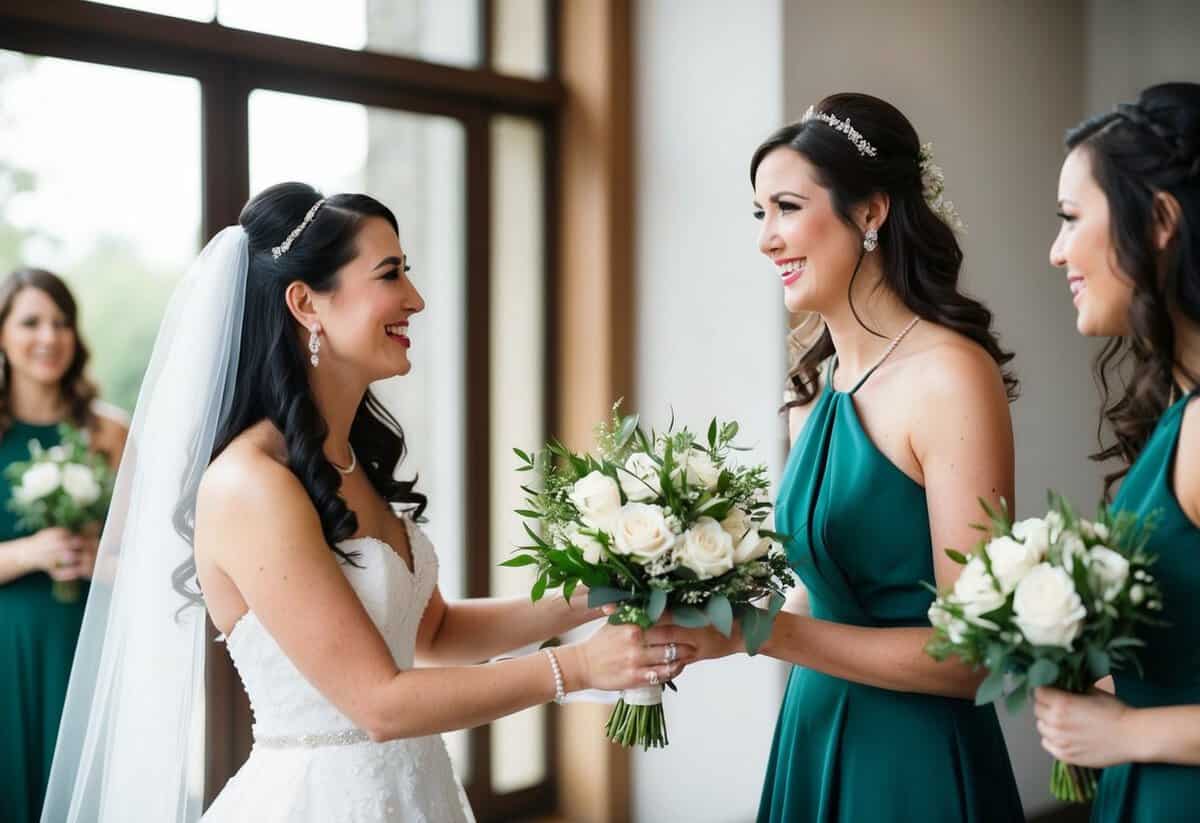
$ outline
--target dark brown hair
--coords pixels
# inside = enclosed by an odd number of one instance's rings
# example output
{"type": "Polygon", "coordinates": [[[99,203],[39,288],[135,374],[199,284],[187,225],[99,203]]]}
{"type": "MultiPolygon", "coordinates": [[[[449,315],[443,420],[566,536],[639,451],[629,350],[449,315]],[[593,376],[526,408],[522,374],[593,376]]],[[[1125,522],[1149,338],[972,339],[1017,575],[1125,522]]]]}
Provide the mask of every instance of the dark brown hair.
{"type": "MultiPolygon", "coordinates": [[[[64,281],[52,272],[36,268],[19,268],[9,274],[0,286],[0,329],[7,322],[18,293],[28,288],[38,289],[49,297],[63,314],[67,324],[75,334],[75,353],[60,382],[60,387],[67,406],[67,418],[79,429],[93,429],[96,422],[93,404],[98,395],[97,386],[85,375],[90,354],[79,332],[77,304],[64,281]]],[[[3,382],[0,388],[0,436],[7,432],[13,422],[11,397],[12,385],[10,365],[6,357],[3,362],[3,382]]]]}
{"type": "Polygon", "coordinates": [[[1133,285],[1129,316],[1131,335],[1110,339],[1098,356],[1093,369],[1104,400],[1098,432],[1101,448],[1091,457],[1099,462],[1119,457],[1123,465],[1105,476],[1106,498],[1143,448],[1175,391],[1173,370],[1179,368],[1194,385],[1198,379],[1179,360],[1175,347],[1176,329],[1171,311],[1177,311],[1192,324],[1200,322],[1200,83],[1166,83],[1145,89],[1134,104],[1120,104],[1113,112],[1087,120],[1067,133],[1066,147],[1087,152],[1093,177],[1109,202],[1110,236],[1120,274],[1133,285]],[[1180,206],[1179,222],[1168,246],[1162,253],[1155,248],[1156,195],[1162,193],[1172,196],[1180,206]],[[1103,435],[1104,422],[1110,425],[1116,441],[1105,446],[1103,435]],[[1122,386],[1122,395],[1114,401],[1114,382],[1122,386]]]}
{"type": "MultiPolygon", "coordinates": [[[[878,245],[883,258],[884,283],[919,317],[955,330],[983,347],[1000,367],[1010,401],[1017,396],[1017,379],[1005,366],[1014,356],[1001,348],[992,327],[992,314],[983,304],[959,292],[958,283],[963,254],[952,228],[930,208],[924,197],[920,165],[920,141],[914,127],[900,111],[885,101],[865,94],[841,93],[824,98],[815,109],[850,122],[876,150],[874,157],[861,154],[847,137],[816,118],[781,127],[757,148],[749,165],[752,186],[761,161],[775,149],[786,148],[803,155],[816,169],[822,186],[829,190],[834,209],[846,224],[857,229],[850,208],[875,193],[886,193],[890,199],[889,215],[878,231],[878,245]]],[[[819,365],[835,352],[828,329],[823,330],[815,344],[807,347],[788,376],[795,398],[784,407],[808,404],[817,393],[819,365]]],[[[850,286],[860,270],[863,255],[861,251],[850,286]]]]}

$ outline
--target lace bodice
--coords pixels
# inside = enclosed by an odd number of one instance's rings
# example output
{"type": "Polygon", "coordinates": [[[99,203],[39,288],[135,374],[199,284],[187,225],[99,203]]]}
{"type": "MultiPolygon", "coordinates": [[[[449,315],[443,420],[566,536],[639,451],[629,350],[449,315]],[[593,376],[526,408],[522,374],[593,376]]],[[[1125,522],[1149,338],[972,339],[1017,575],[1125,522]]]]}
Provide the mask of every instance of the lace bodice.
{"type": "MultiPolygon", "coordinates": [[[[234,626],[227,639],[228,649],[249,696],[254,717],[256,738],[327,734],[352,729],[354,724],[311,685],[287,657],[253,612],[247,612],[234,626]]],[[[437,559],[432,547],[420,528],[405,517],[414,566],[411,573],[404,561],[387,543],[372,537],[357,538],[337,544],[346,552],[359,552],[357,566],[343,564],[342,569],[389,648],[399,668],[408,669],[413,666],[416,637],[421,617],[437,580],[437,559]]]]}

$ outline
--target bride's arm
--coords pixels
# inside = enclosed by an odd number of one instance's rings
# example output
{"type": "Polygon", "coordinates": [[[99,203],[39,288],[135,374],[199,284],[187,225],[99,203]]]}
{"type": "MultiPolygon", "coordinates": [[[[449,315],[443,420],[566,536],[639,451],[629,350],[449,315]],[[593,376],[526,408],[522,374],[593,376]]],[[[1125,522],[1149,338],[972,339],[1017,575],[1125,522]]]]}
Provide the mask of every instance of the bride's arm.
{"type": "MultiPolygon", "coordinates": [[[[487,665],[400,670],[324,540],[319,519],[298,479],[286,468],[265,456],[225,453],[207,470],[198,499],[195,544],[198,564],[211,582],[223,574],[303,676],[342,712],[375,740],[411,737],[480,725],[554,698],[555,680],[549,658],[541,654],[487,665]]],[[[619,689],[644,684],[653,670],[663,680],[673,676],[675,667],[662,665],[663,650],[643,648],[641,632],[634,627],[607,627],[585,643],[557,650],[567,691],[585,688],[619,689]]],[[[680,659],[690,659],[691,649],[680,648],[680,659]]]]}
{"type": "MultiPolygon", "coordinates": [[[[961,567],[945,556],[944,547],[971,548],[980,536],[969,524],[980,520],[979,497],[998,505],[1000,497],[1013,501],[1014,470],[1012,431],[1007,402],[998,372],[991,362],[971,362],[971,355],[942,357],[937,382],[922,404],[922,424],[911,440],[921,466],[927,495],[935,578],[940,588],[954,584],[961,567]]],[[[973,696],[986,671],[975,671],[954,659],[938,663],[923,651],[933,631],[925,627],[873,628],[824,621],[801,614],[781,612],[762,651],[769,656],[846,679],[887,689],[968,698],[973,696]]],[[[688,642],[698,647],[698,660],[740,652],[740,638],[727,639],[712,630],[696,631],[667,627],[647,630],[647,643],[688,642]]]]}
{"type": "Polygon", "coordinates": [[[477,598],[447,602],[436,586],[422,618],[417,640],[417,657],[422,664],[444,665],[479,662],[555,636],[602,616],[601,610],[588,608],[586,591],[577,591],[569,602],[554,592],[533,604],[528,596],[502,598],[477,598]]]}

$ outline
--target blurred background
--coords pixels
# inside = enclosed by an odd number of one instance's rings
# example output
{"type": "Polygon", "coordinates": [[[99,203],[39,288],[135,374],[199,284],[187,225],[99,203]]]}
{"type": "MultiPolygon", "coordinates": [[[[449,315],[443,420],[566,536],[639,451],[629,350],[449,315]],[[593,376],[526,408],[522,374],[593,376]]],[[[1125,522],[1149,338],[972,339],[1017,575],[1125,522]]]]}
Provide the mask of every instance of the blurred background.
{"type": "MultiPolygon", "coordinates": [[[[302,179],[326,191],[367,191],[393,207],[428,310],[414,320],[415,369],[379,388],[404,424],[411,450],[405,471],[420,473],[447,597],[527,592],[521,571],[495,568],[520,539],[519,492],[511,446],[531,447],[553,434],[580,448],[616,398],[660,425],[671,412],[693,426],[713,415],[741,420],[744,440],[777,477],[787,451],[780,405],[788,322],[772,265],[758,254],[747,172],[750,153],[767,133],[833,91],[865,91],[895,102],[934,145],[952,197],[967,224],[965,285],[992,308],[1023,385],[1016,407],[1019,511],[1036,511],[1050,485],[1081,502],[1098,498],[1100,471],[1085,458],[1094,445],[1098,400],[1090,375],[1091,345],[1076,335],[1069,292],[1047,261],[1063,130],[1160,80],[1199,80],[1200,6],[1181,0],[1095,0],[922,2],[767,0],[140,0],[118,3],[0,0],[0,273],[28,264],[62,273],[80,299],[83,328],[106,399],[131,411],[171,287],[209,236],[234,221],[248,195],[281,180],[302,179]]],[[[752,821],[786,671],[780,663],[742,658],[689,669],[668,702],[672,744],[665,752],[627,754],[599,735],[607,707],[539,708],[447,739],[480,820],[752,821]]],[[[209,656],[207,790],[210,797],[248,752],[249,722],[240,688],[223,652],[209,656]]],[[[1046,787],[1049,766],[1026,715],[1001,715],[1030,820],[1085,819],[1054,807],[1046,787]]]]}

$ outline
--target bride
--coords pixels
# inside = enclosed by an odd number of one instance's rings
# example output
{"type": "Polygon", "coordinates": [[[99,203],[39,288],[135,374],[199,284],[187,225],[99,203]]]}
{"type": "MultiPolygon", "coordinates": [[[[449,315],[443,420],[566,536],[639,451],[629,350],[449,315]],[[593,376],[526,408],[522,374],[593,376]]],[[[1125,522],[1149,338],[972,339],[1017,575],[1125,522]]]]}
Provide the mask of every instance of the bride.
{"type": "Polygon", "coordinates": [[[215,236],[181,284],[164,321],[139,402],[99,558],[42,821],[195,821],[200,815],[204,650],[202,605],[225,638],[255,711],[255,744],[249,759],[204,815],[204,821],[465,821],[473,818],[438,733],[483,724],[585,687],[615,690],[671,678],[692,658],[692,648],[645,647],[637,628],[606,626],[585,642],[497,663],[477,663],[575,627],[598,615],[579,602],[486,599],[447,604],[437,589],[437,556],[418,524],[425,500],[412,483],[393,479],[406,446],[399,426],[371,394],[370,383],[411,370],[408,319],[422,308],[391,211],[367,195],[343,194],[325,198],[306,184],[284,183],[266,190],[246,204],[238,223],[215,236]]]}

